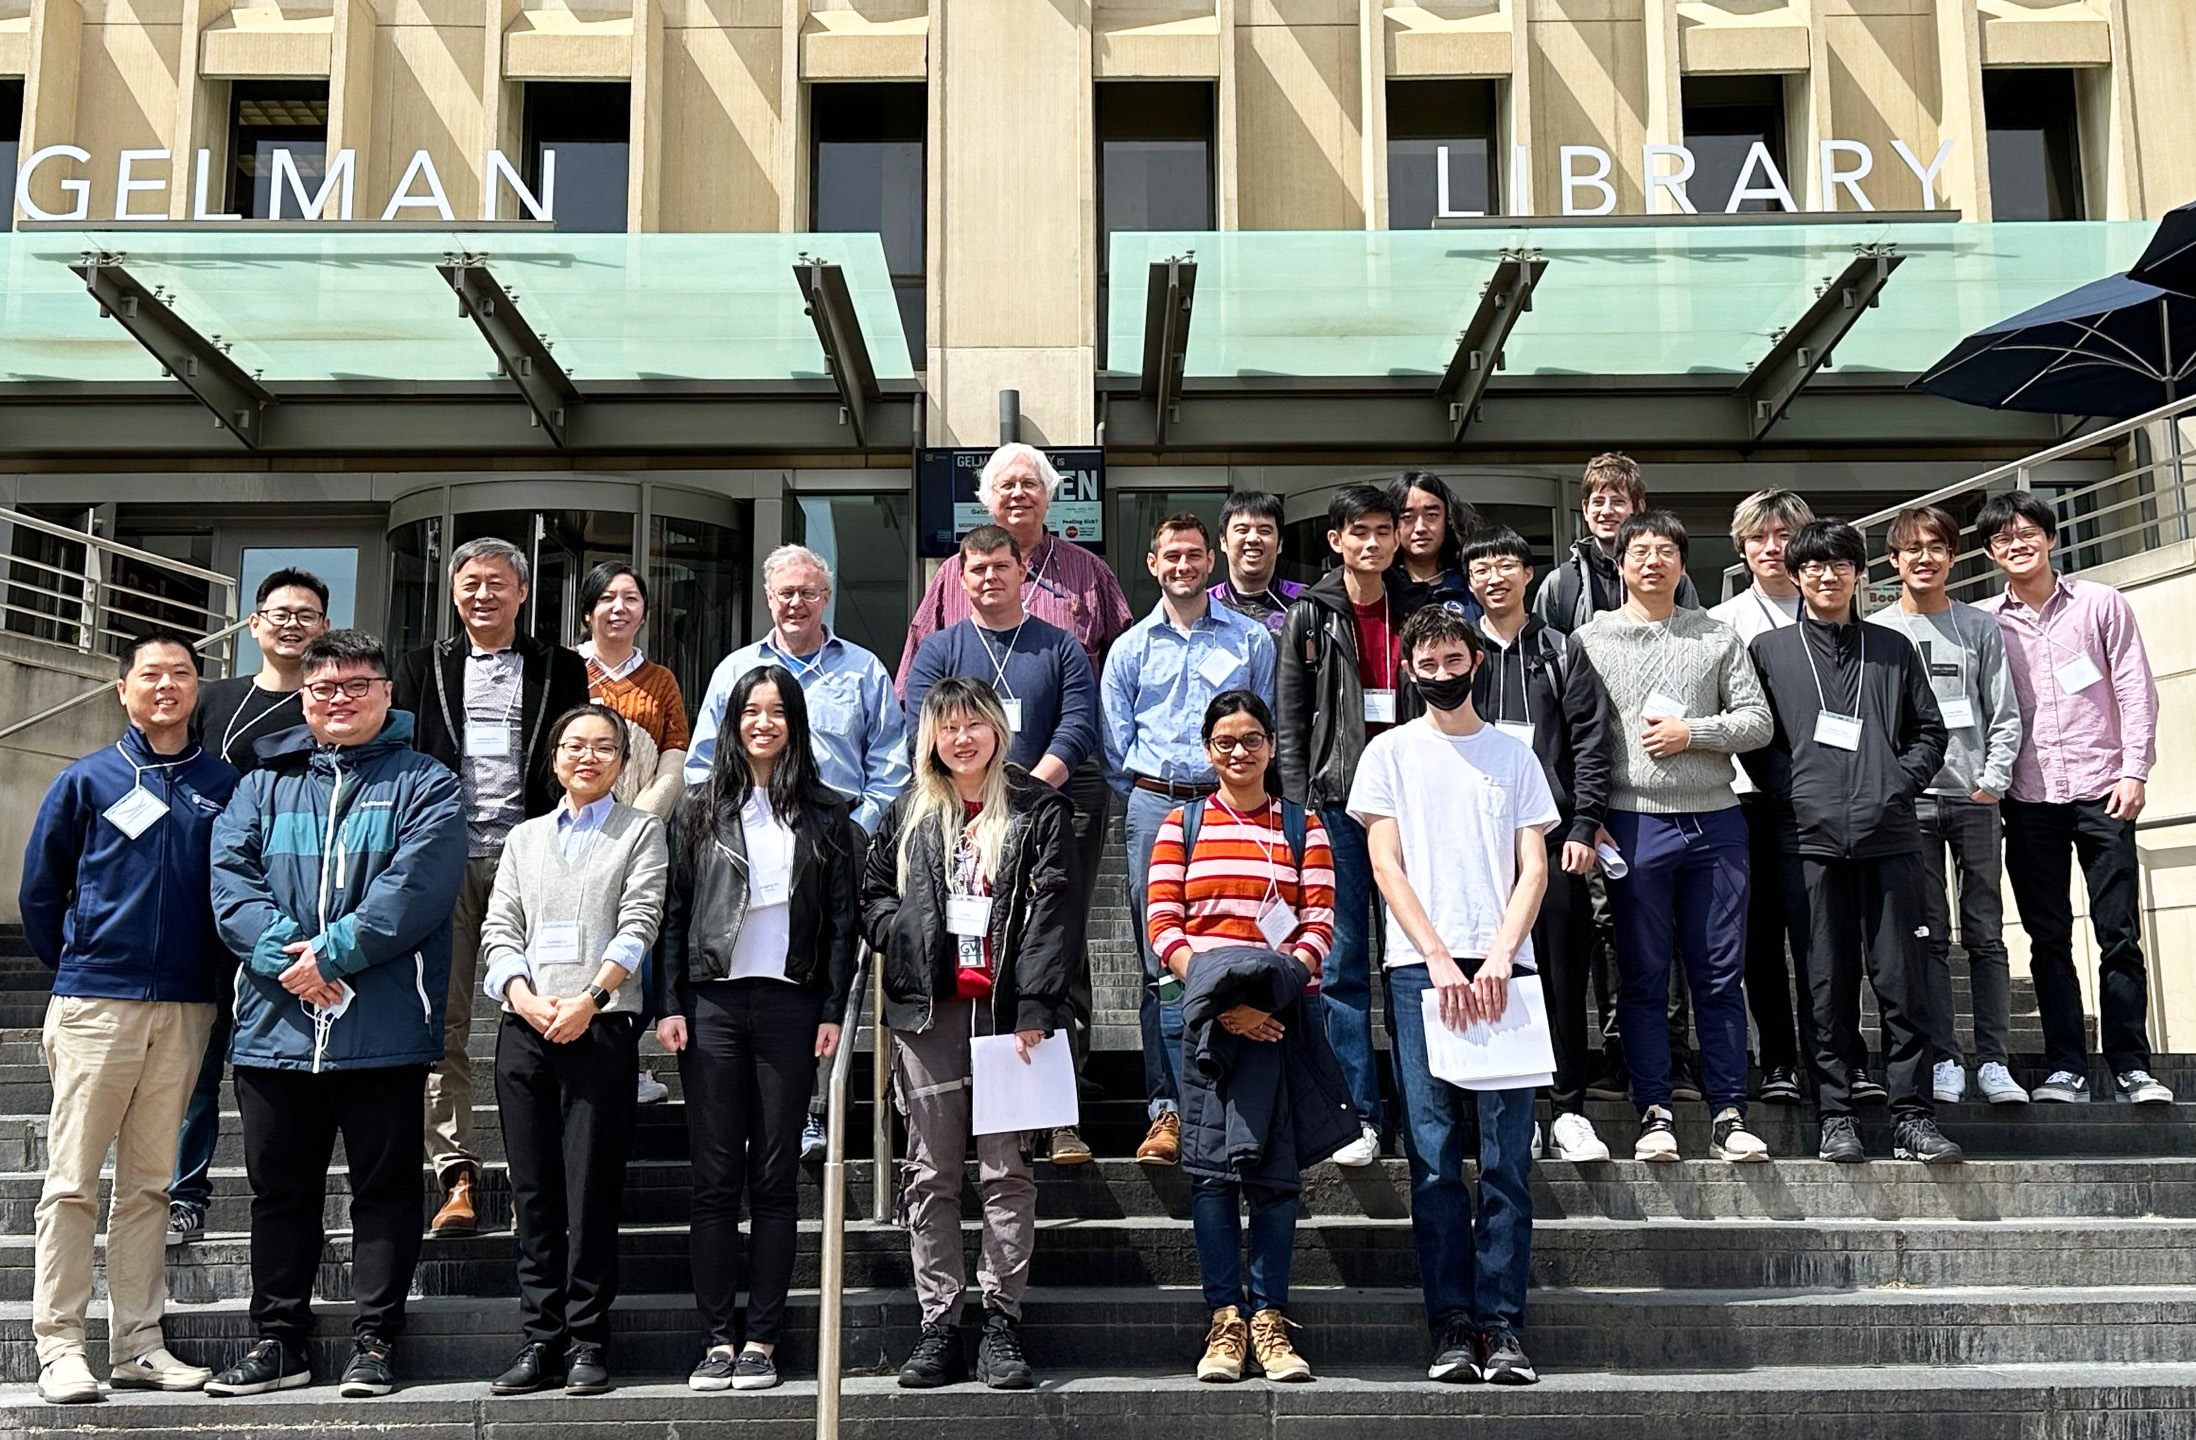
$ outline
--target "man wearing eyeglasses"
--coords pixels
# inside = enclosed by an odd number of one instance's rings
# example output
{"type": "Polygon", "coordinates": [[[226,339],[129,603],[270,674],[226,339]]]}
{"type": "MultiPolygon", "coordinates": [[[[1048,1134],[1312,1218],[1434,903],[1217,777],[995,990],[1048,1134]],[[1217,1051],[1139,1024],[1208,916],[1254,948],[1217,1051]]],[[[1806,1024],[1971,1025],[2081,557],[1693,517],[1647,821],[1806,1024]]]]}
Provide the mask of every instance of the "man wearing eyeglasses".
{"type": "Polygon", "coordinates": [[[414,745],[455,771],[463,785],[469,836],[463,882],[457,894],[445,1019],[444,1055],[428,1081],[428,1153],[446,1198],[429,1227],[435,1235],[468,1235],[477,1229],[479,1162],[471,1147],[472,1091],[468,1046],[482,924],[505,838],[521,820],[548,813],[561,799],[545,749],[550,722],[590,698],[586,662],[575,652],[518,632],[529,593],[530,563],[516,545],[483,537],[456,547],[448,569],[451,593],[464,633],[406,654],[394,682],[394,707],[415,717],[414,745]]]}
{"type": "Polygon", "coordinates": [[[2080,858],[2099,955],[2100,1038],[2118,1101],[2171,1105],[2174,1093],[2148,1071],[2147,982],[2141,942],[2141,891],[2134,825],[2145,805],[2147,777],[2156,758],[2157,691],[2133,609],[2113,587],[2056,573],[2051,562],[2058,522],[2052,506],[2025,491],[1988,499],[1977,516],[1974,530],[2007,580],[2006,591],[1979,604],[2001,627],[2024,730],[2004,802],[2005,862],[2017,894],[2044,1031],[2048,1079],[2032,1093],[2036,1101],[2083,1103],[2091,1098],[2082,993],[2072,954],[2071,859],[2080,858]]]}
{"type": "Polygon", "coordinates": [[[348,1167],[354,1343],[340,1392],[353,1399],[386,1394],[394,1385],[394,1352],[419,1251],[425,1085],[430,1066],[442,1057],[454,906],[466,867],[467,829],[462,785],[446,766],[412,748],[414,716],[392,708],[386,658],[378,639],[348,628],[317,637],[302,654],[304,727],[266,747],[213,829],[213,918],[241,965],[231,1057],[251,1189],[252,1324],[258,1338],[245,1355],[206,1385],[209,1395],[250,1395],[309,1384],[312,1296],[324,1248],[325,1192],[333,1144],[340,1134],[348,1167]]]}
{"type": "MultiPolygon", "coordinates": [[[[205,684],[191,719],[192,738],[241,772],[257,767],[256,745],[303,724],[300,659],[307,645],[327,630],[328,587],[317,575],[296,568],[273,570],[259,585],[247,625],[262,662],[256,675],[230,677],[205,684]]],[[[231,1036],[229,1006],[217,1006],[214,1027],[182,1125],[172,1184],[166,1244],[176,1246],[202,1239],[211,1192],[210,1170],[219,1132],[220,1086],[231,1036]]]]}

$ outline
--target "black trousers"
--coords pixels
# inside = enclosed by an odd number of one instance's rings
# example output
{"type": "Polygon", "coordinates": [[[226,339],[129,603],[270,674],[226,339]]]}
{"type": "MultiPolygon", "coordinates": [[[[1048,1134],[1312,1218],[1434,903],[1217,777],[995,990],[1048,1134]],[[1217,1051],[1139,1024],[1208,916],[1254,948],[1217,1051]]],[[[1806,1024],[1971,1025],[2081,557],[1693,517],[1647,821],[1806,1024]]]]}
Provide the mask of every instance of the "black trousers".
{"type": "Polygon", "coordinates": [[[626,1162],[634,1124],[638,1034],[635,1016],[599,1016],[571,1043],[553,1044],[517,1015],[505,1015],[497,1035],[495,1090],[511,1181],[524,1338],[562,1351],[568,1342],[608,1344],[611,1310],[618,1288],[619,1219],[626,1162]]]}
{"type": "Polygon", "coordinates": [[[1532,930],[1533,953],[1542,978],[1555,1055],[1555,1081],[1550,1093],[1554,1113],[1583,1113],[1586,1086],[1594,1076],[1598,1050],[1589,1048],[1586,1012],[1590,982],[1590,952],[1594,936],[1585,877],[1569,875],[1560,867],[1564,842],[1560,825],[1549,835],[1547,888],[1532,930]]]}
{"type": "Polygon", "coordinates": [[[2139,873],[2134,822],[2111,818],[2101,798],[2065,804],[2004,801],[2005,860],[2030,944],[2030,963],[2044,1034],[2046,1067],[2087,1075],[2082,996],[2072,954],[2071,860],[2080,859],[2099,951],[2100,1044],[2114,1073],[2150,1068],[2145,962],[2142,954],[2139,873]]]}
{"type": "Polygon", "coordinates": [[[800,1138],[817,1066],[813,1048],[823,1003],[820,992],[775,980],[747,979],[696,985],[689,1020],[689,1045],[679,1055],[692,1157],[691,1255],[697,1304],[712,1347],[739,1344],[737,1308],[742,1252],[738,1218],[744,1194],[752,1231],[746,1251],[749,1299],[744,1340],[774,1345],[780,1338],[797,1245],[800,1138]]]}
{"type": "Polygon", "coordinates": [[[1787,902],[1783,848],[1772,801],[1757,792],[1739,797],[1748,828],[1750,873],[1757,879],[1750,886],[1743,979],[1756,1037],[1756,1052],[1761,1069],[1798,1068],[1800,1052],[1796,1021],[1799,1012],[1786,956],[1788,940],[1794,957],[1805,955],[1804,921],[1787,902]]]}
{"type": "Polygon", "coordinates": [[[1805,906],[1809,938],[1803,966],[1813,1021],[1808,1029],[1818,1111],[1822,1116],[1851,1115],[1851,1074],[1865,1050],[1859,1031],[1860,981],[1865,972],[1877,999],[1886,1051],[1884,1081],[1895,1113],[1931,1115],[1934,1109],[1929,1083],[1925,869],[1918,853],[1862,859],[1789,856],[1805,906]]]}
{"type": "Polygon", "coordinates": [[[1068,995],[1070,1046],[1076,1072],[1079,1077],[1087,1065],[1094,1003],[1088,951],[1089,919],[1106,840],[1113,795],[1100,762],[1094,760],[1073,772],[1064,792],[1073,804],[1073,854],[1075,902],[1070,912],[1075,928],[1070,943],[1071,971],[1068,995]]]}
{"type": "Polygon", "coordinates": [[[233,1071],[252,1198],[250,1249],[254,1291],[249,1310],[258,1334],[302,1351],[312,1329],[311,1296],[323,1252],[325,1187],[337,1134],[344,1142],[351,1194],[352,1290],[357,1309],[353,1333],[393,1340],[405,1327],[405,1304],[422,1244],[422,1168],[426,1065],[323,1072],[236,1066],[233,1071]]]}

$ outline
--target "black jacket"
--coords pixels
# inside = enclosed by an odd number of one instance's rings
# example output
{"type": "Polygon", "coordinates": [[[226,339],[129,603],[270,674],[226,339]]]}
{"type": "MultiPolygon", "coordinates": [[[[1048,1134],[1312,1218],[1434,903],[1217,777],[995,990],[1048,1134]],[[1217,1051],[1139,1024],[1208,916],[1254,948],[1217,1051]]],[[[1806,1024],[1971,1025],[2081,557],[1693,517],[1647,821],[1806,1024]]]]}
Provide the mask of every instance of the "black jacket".
{"type": "MultiPolygon", "coordinates": [[[[1590,535],[1576,541],[1569,554],[1546,575],[1534,597],[1532,613],[1559,633],[1569,635],[1599,613],[1620,607],[1625,596],[1616,560],[1602,551],[1598,542],[1590,535]]],[[[1675,596],[1676,606],[1689,609],[1701,608],[1696,588],[1689,576],[1681,576],[1675,596]]]]}
{"type": "Polygon", "coordinates": [[[1233,946],[1200,954],[1191,963],[1183,997],[1184,1046],[1181,1167],[1192,1176],[1242,1181],[1280,1190],[1299,1190],[1301,1168],[1324,1160],[1358,1138],[1360,1127],[1339,1063],[1327,1039],[1321,999],[1304,994],[1311,975],[1299,960],[1259,946],[1233,946]],[[1226,1031],[1217,1018],[1240,1003],[1276,1016],[1284,1028],[1283,1038],[1275,1042],[1247,1041],[1226,1031]]]}
{"type": "MultiPolygon", "coordinates": [[[[703,804],[704,790],[692,791],[670,824],[670,863],[665,910],[651,982],[652,1010],[659,1015],[692,1015],[692,985],[725,979],[748,906],[749,889],[744,830],[737,813],[720,818],[715,839],[697,855],[686,837],[687,806],[703,804]]],[[[796,827],[788,915],[787,980],[824,993],[821,1023],[840,1024],[854,977],[860,837],[852,822],[849,802],[836,792],[820,787],[807,798],[808,820],[796,827]]]]}
{"type": "MultiPolygon", "coordinates": [[[[1341,569],[1327,572],[1292,604],[1278,639],[1276,683],[1277,766],[1283,796],[1313,809],[1343,806],[1367,740],[1354,616],[1341,569]]],[[[1391,627],[1398,632],[1413,609],[1393,567],[1386,575],[1391,627]]],[[[1423,710],[1422,701],[1399,665],[1397,675],[1397,723],[1413,719],[1423,710]]]]}
{"type": "MultiPolygon", "coordinates": [[[[562,796],[545,753],[549,726],[564,711],[590,701],[585,662],[576,652],[521,634],[513,645],[522,657],[521,733],[524,740],[522,767],[524,813],[528,819],[550,812],[562,796]]],[[[469,639],[463,634],[405,654],[394,677],[393,706],[415,716],[414,748],[440,761],[463,777],[464,670],[471,648],[469,639]]]]}
{"type": "MultiPolygon", "coordinates": [[[[1082,943],[1070,876],[1072,806],[1065,795],[1010,764],[1007,774],[1013,818],[994,880],[989,932],[996,969],[992,997],[993,1033],[1028,1030],[1052,1033],[1065,1023],[1071,964],[1082,943]]],[[[914,797],[909,791],[888,810],[869,846],[861,887],[862,931],[880,958],[885,992],[883,1020],[894,1029],[918,1033],[928,1030],[936,1001],[953,997],[957,946],[946,925],[946,852],[936,825],[912,838],[908,893],[901,895],[896,874],[901,829],[914,797]]]]}
{"type": "Polygon", "coordinates": [[[1941,767],[1948,739],[1926,666],[1909,640],[1897,631],[1854,623],[1830,625],[1811,619],[1758,635],[1749,648],[1771,707],[1775,730],[1768,746],[1740,756],[1749,774],[1774,804],[1785,848],[1808,856],[1861,859],[1919,852],[1921,843],[1914,803],[1941,767]],[[1823,698],[1836,713],[1853,714],[1856,680],[1860,686],[1861,742],[1855,751],[1822,744],[1814,738],[1823,698]],[[1862,642],[1866,641],[1865,675],[1860,675],[1862,642]]]}
{"type": "Polygon", "coordinates": [[[1532,721],[1532,747],[1542,764],[1565,824],[1556,839],[1592,845],[1606,814],[1617,742],[1607,695],[1583,648],[1536,618],[1529,618],[1512,646],[1505,647],[1480,629],[1487,652],[1475,677],[1473,699],[1476,713],[1488,723],[1532,721]]]}

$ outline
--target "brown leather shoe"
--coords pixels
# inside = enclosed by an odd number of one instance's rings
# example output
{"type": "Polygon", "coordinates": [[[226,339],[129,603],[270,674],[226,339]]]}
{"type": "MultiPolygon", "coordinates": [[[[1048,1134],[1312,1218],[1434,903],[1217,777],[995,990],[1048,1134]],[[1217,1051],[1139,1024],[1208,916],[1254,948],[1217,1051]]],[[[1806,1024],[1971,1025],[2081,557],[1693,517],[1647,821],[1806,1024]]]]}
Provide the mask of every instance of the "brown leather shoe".
{"type": "Polygon", "coordinates": [[[1141,1164],[1157,1167],[1174,1166],[1179,1162],[1180,1144],[1180,1118],[1177,1112],[1167,1111],[1161,1113],[1153,1119],[1146,1137],[1137,1150],[1135,1159],[1141,1164]]]}
{"type": "Polygon", "coordinates": [[[476,1199],[479,1175],[477,1166],[466,1162],[453,1168],[446,1183],[446,1197],[429,1228],[429,1235],[437,1237],[473,1235],[478,1229],[476,1199]]]}

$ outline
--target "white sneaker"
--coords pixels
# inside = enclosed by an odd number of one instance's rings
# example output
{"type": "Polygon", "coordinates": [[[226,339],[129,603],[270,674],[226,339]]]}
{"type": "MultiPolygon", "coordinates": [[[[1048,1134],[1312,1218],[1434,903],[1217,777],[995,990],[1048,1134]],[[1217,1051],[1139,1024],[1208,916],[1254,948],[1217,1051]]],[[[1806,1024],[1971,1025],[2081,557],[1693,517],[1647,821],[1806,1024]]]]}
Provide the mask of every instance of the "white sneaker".
{"type": "Polygon", "coordinates": [[[2039,1102],[2088,1103],[2091,1097],[2087,1078],[2073,1071],[2056,1070],[2032,1093],[2032,1099],[2039,1102]]]}
{"type": "Polygon", "coordinates": [[[201,1389],[213,1376],[210,1368],[191,1365],[175,1357],[163,1346],[112,1368],[111,1381],[116,1388],[127,1389],[172,1391],[195,1391],[201,1389]]]}
{"type": "Polygon", "coordinates": [[[1661,1163],[1677,1162],[1681,1157],[1674,1131],[1672,1113],[1663,1106],[1650,1106],[1642,1118],[1640,1134],[1635,1143],[1634,1161],[1661,1163]]]}
{"type": "Polygon", "coordinates": [[[1594,1162],[1607,1161],[1612,1157],[1609,1148],[1598,1136],[1590,1122],[1582,1114],[1566,1113],[1555,1117],[1550,1132],[1548,1154],[1551,1159],[1574,1162],[1594,1162]]]}
{"type": "Polygon", "coordinates": [[[2007,1067],[2002,1062],[1985,1062],[1978,1070],[1978,1082],[1984,1096],[1990,1103],[1996,1105],[2030,1103],[2029,1093],[2013,1079],[2007,1067]]]}
{"type": "Polygon", "coordinates": [[[636,1100],[638,1104],[645,1105],[663,1102],[668,1099],[670,1093],[668,1087],[654,1077],[651,1071],[644,1068],[638,1072],[636,1100]]]}
{"type": "Polygon", "coordinates": [[[1934,1102],[1941,1104],[1950,1104],[1962,1102],[1966,1087],[1966,1073],[1959,1061],[1945,1060],[1935,1063],[1932,1072],[1932,1090],[1934,1102]]]}
{"type": "Polygon", "coordinates": [[[1544,1158],[1543,1132],[1540,1124],[1536,1121],[1533,1127],[1529,1150],[1529,1156],[1530,1160],[1537,1163],[1544,1158]]]}
{"type": "Polygon", "coordinates": [[[1372,1164],[1379,1156],[1378,1132],[1370,1126],[1363,1126],[1358,1140],[1343,1147],[1330,1158],[1339,1165],[1350,1167],[1362,1167],[1372,1164]]]}
{"type": "Polygon", "coordinates": [[[101,1401],[103,1397],[96,1378],[81,1354],[66,1354],[41,1367],[37,1387],[40,1398],[50,1404],[81,1404],[101,1401]]]}
{"type": "Polygon", "coordinates": [[[2116,1100],[2140,1104],[2172,1104],[2174,1099],[2172,1090],[2143,1070],[2138,1069],[2119,1073],[2116,1077],[2116,1100]]]}
{"type": "Polygon", "coordinates": [[[1748,1129],[1737,1108],[1727,1106],[1718,1112],[1713,1121],[1711,1135],[1711,1150],[1714,1156],[1729,1163],[1762,1163],[1770,1159],[1767,1144],[1748,1129]]]}

